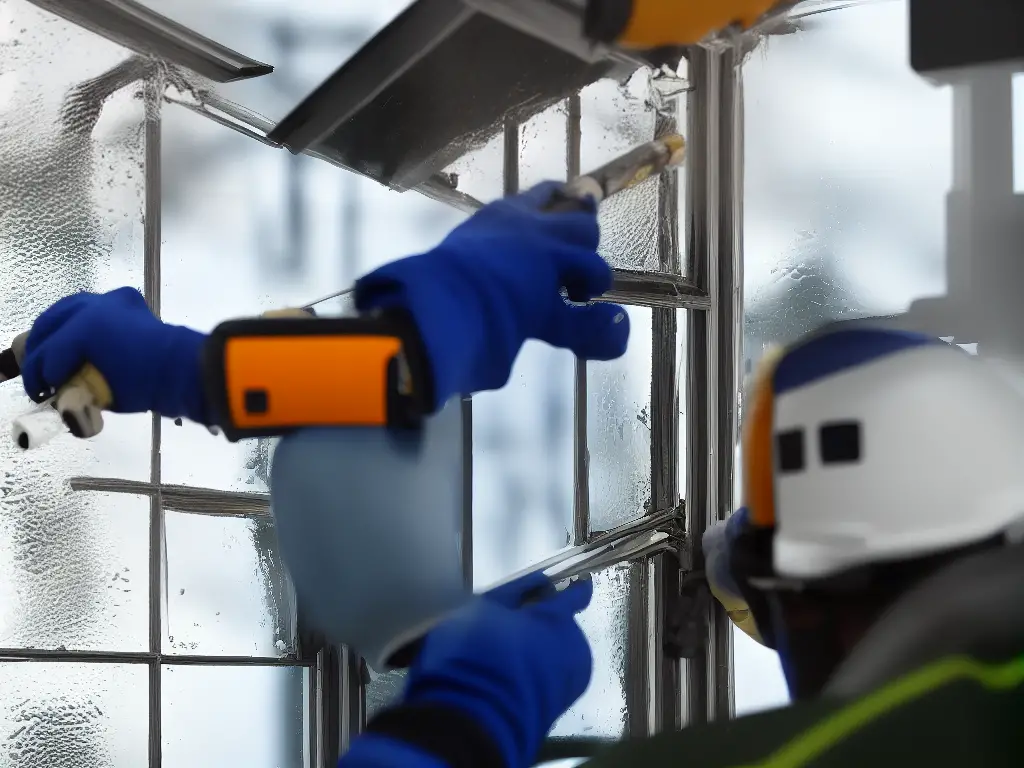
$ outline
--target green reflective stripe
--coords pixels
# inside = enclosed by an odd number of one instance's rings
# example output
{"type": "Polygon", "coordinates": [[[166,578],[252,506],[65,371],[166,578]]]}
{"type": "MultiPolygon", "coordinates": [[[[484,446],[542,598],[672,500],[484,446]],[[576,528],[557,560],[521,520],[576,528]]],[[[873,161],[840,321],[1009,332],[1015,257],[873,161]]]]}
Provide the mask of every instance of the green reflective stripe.
{"type": "Polygon", "coordinates": [[[799,735],[762,762],[751,764],[748,768],[801,768],[865,726],[900,707],[951,682],[967,679],[973,681],[990,690],[1009,690],[1024,683],[1024,657],[1000,666],[987,665],[965,657],[952,657],[938,662],[906,676],[870,695],[857,701],[799,735]]]}

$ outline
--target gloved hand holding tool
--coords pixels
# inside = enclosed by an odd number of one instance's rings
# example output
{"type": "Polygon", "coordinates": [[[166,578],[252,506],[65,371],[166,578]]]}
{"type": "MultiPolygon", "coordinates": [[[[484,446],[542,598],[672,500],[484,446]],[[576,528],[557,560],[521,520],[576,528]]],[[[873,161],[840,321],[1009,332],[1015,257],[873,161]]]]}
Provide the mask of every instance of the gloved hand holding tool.
{"type": "Polygon", "coordinates": [[[592,657],[589,645],[575,618],[592,600],[593,586],[590,579],[579,581],[558,592],[544,573],[534,573],[478,596],[428,634],[412,667],[401,702],[374,718],[339,763],[339,768],[396,765],[419,768],[527,768],[533,764],[540,747],[553,725],[584,693],[592,675],[592,657]]]}
{"type": "Polygon", "coordinates": [[[84,293],[62,299],[39,316],[29,335],[0,355],[0,380],[16,376],[20,367],[26,391],[37,403],[55,395],[55,405],[74,435],[91,438],[102,429],[101,409],[124,413],[151,411],[221,428],[229,440],[278,435],[308,426],[414,426],[453,396],[502,387],[523,342],[532,338],[572,350],[585,359],[614,359],[625,352],[629,329],[625,312],[610,305],[576,306],[562,298],[563,290],[573,302],[589,302],[611,288],[611,270],[596,252],[599,234],[594,205],[604,197],[641,182],[682,160],[684,143],[679,136],[670,136],[642,147],[567,186],[544,184],[522,195],[488,205],[428,253],[390,264],[359,280],[355,290],[361,318],[265,318],[223,322],[210,336],[157,320],[136,290],[124,288],[102,295],[84,293]]]}

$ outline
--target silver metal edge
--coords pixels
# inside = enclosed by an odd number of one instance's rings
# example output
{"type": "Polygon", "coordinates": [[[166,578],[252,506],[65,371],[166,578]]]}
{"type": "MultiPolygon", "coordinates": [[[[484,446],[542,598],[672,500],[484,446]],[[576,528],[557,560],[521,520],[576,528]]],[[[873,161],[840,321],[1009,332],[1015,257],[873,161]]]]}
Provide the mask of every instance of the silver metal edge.
{"type": "Polygon", "coordinates": [[[29,0],[32,4],[143,56],[152,56],[185,68],[216,82],[223,83],[252,78],[272,73],[273,67],[242,55],[132,0],[29,0]]]}

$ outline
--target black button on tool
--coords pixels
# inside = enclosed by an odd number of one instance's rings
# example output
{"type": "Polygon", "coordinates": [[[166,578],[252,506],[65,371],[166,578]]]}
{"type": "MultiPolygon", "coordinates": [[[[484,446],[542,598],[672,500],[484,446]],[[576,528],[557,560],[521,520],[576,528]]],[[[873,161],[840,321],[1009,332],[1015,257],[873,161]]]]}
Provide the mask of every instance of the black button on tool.
{"type": "Polygon", "coordinates": [[[257,415],[267,414],[269,407],[268,394],[266,390],[260,389],[250,389],[245,391],[244,400],[244,405],[245,409],[248,414],[257,415]]]}

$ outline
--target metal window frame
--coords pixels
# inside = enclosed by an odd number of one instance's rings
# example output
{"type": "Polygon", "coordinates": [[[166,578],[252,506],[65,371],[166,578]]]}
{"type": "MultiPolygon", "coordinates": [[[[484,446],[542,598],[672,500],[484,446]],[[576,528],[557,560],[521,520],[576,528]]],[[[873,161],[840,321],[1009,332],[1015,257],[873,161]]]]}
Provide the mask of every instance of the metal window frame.
{"type": "MultiPolygon", "coordinates": [[[[617,554],[634,565],[628,623],[627,736],[639,736],[733,715],[731,628],[720,606],[713,611],[711,639],[702,658],[681,662],[663,653],[666,614],[685,570],[700,567],[699,539],[708,525],[731,513],[737,419],[742,310],[742,95],[738,52],[695,47],[688,52],[691,85],[686,117],[690,156],[685,176],[687,210],[679,212],[676,179],[660,180],[659,272],[615,271],[615,289],[603,299],[653,309],[651,502],[648,517],[601,535],[590,530],[586,363],[577,360],[574,375],[574,497],[572,541],[575,547],[545,562],[549,566],[602,546],[590,564],[612,565],[617,554]],[[678,404],[685,395],[687,419],[685,546],[676,530],[683,508],[678,479],[680,426],[678,404]],[[679,309],[685,309],[687,382],[677,381],[679,309]],[[687,221],[685,247],[679,247],[679,216],[687,221]],[[665,534],[662,538],[642,538],[652,531],[665,534]]],[[[150,602],[148,651],[135,653],[0,649],[0,660],[144,664],[149,666],[150,768],[161,766],[161,675],[163,664],[218,666],[289,666],[309,668],[309,761],[313,768],[329,768],[365,724],[365,680],[362,662],[347,649],[334,647],[300,629],[296,658],[170,655],[162,652],[162,599],[165,511],[253,518],[270,515],[267,496],[163,485],[160,464],[161,420],[153,417],[150,480],[146,483],[100,478],[74,478],[72,489],[147,495],[150,499],[150,602]]],[[[151,80],[146,86],[144,294],[156,314],[160,312],[161,108],[163,97],[151,80]]],[[[463,560],[466,582],[472,584],[472,400],[463,402],[464,471],[463,560]]],[[[266,138],[270,126],[231,104],[210,102],[202,107],[182,105],[265,144],[280,146],[266,138]]],[[[566,123],[566,170],[571,177],[580,171],[580,102],[578,93],[569,98],[566,123]]],[[[507,194],[519,190],[519,126],[509,122],[505,128],[504,188],[507,194]]],[[[449,189],[442,179],[433,179],[417,191],[465,211],[475,210],[481,203],[449,189]]],[[[671,118],[662,118],[658,131],[676,130],[671,118]]]]}

